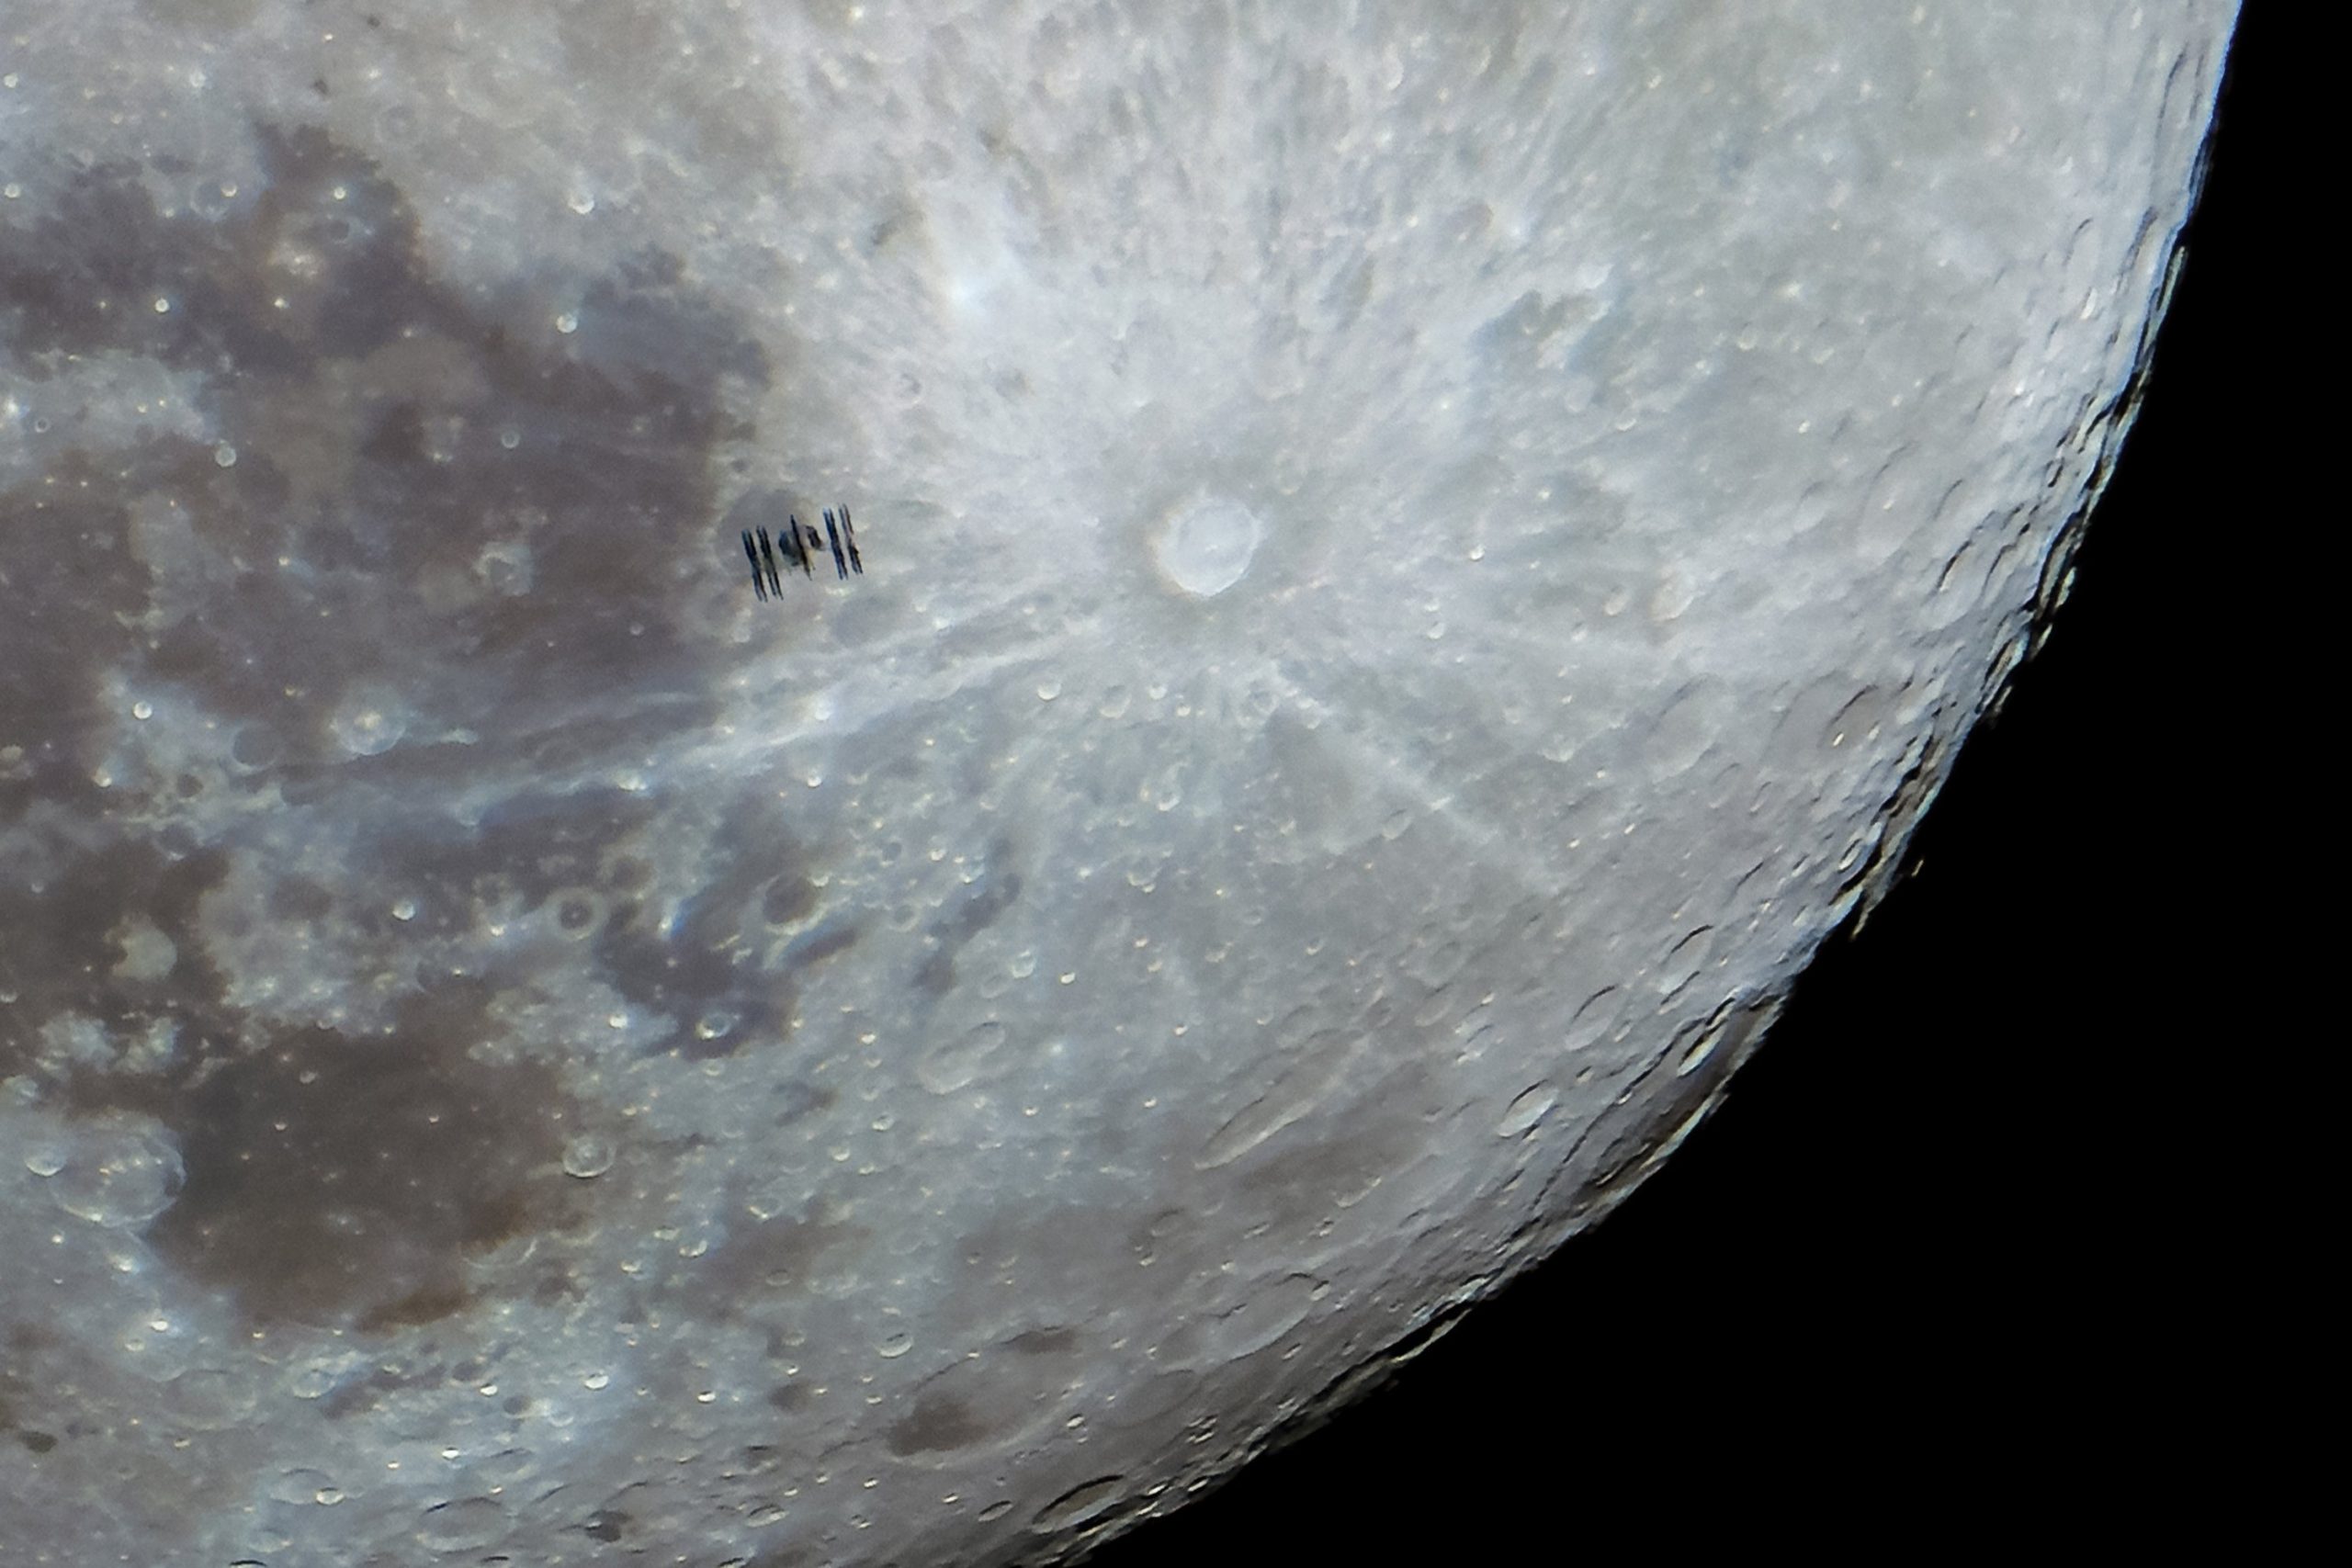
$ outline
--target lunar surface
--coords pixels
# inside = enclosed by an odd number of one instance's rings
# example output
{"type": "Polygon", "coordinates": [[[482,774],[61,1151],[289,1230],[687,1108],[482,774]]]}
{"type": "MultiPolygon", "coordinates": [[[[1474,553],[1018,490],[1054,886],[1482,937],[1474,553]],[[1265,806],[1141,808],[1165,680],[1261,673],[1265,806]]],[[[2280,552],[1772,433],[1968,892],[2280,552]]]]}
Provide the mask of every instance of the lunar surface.
{"type": "Polygon", "coordinates": [[[1966,735],[2065,594],[2073,543],[2113,463],[2173,270],[2235,7],[2217,0],[2087,0],[2064,6],[1633,4],[447,3],[88,0],[0,8],[0,1564],[982,1564],[1060,1562],[1203,1489],[1349,1397],[1625,1195],[1721,1094],[1824,936],[1875,896],[1966,735]]]}

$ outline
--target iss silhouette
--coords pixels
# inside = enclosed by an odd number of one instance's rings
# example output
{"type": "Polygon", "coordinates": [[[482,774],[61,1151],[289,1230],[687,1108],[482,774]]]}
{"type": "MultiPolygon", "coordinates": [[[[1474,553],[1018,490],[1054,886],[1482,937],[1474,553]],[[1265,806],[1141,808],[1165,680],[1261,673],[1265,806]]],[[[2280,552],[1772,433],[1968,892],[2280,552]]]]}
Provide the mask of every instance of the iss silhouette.
{"type": "Polygon", "coordinates": [[[812,558],[821,549],[829,549],[838,580],[846,580],[853,571],[862,576],[863,567],[848,509],[844,504],[837,513],[832,508],[823,511],[824,539],[820,542],[813,526],[804,531],[795,515],[788,517],[788,527],[773,540],[764,525],[741,533],[743,549],[750,563],[752,580],[758,601],[763,603],[782,593],[778,553],[784,555],[783,571],[797,566],[807,577],[813,577],[812,558]]]}

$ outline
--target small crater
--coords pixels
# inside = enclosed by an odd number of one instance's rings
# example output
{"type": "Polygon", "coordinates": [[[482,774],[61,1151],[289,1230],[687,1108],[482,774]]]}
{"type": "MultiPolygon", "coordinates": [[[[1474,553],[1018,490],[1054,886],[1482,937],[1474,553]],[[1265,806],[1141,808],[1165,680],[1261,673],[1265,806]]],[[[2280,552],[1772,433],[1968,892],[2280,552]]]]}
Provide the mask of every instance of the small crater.
{"type": "Polygon", "coordinates": [[[611,1140],[596,1134],[583,1134],[570,1140],[565,1145],[561,1160],[562,1168],[568,1175],[582,1179],[592,1179],[611,1169],[616,1156],[616,1150],[611,1140]]]}
{"type": "Polygon", "coordinates": [[[93,1224],[116,1228],[138,1228],[165,1212],[182,1190],[185,1176],[180,1154],[165,1138],[131,1123],[90,1132],[85,1145],[56,1175],[51,1185],[51,1197],[67,1212],[93,1224]]]}
{"type": "Polygon", "coordinates": [[[1205,497],[1184,505],[1164,520],[1153,536],[1152,550],[1159,570],[1179,590],[1196,597],[1212,597],[1231,589],[1247,572],[1262,537],[1262,526],[1256,515],[1235,501],[1205,497]]]}
{"type": "Polygon", "coordinates": [[[786,874],[776,877],[767,885],[762,898],[763,919],[771,926],[786,926],[806,918],[817,906],[816,891],[804,874],[786,874]]]}
{"type": "Polygon", "coordinates": [[[950,1094],[967,1087],[984,1073],[1004,1042],[1006,1032],[1001,1022],[986,1020],[956,1038],[944,1043],[926,1053],[916,1065],[916,1076],[924,1088],[935,1094],[950,1094]]]}
{"type": "Polygon", "coordinates": [[[477,1496],[437,1504],[423,1512],[416,1533],[420,1541],[431,1549],[445,1552],[474,1549],[488,1545],[504,1534],[507,1527],[504,1509],[495,1497],[477,1496]]]}
{"type": "Polygon", "coordinates": [[[393,694],[380,687],[359,685],[348,692],[329,720],[329,727],[339,748],[353,757],[379,756],[397,744],[405,734],[411,718],[406,706],[393,694]]]}
{"type": "Polygon", "coordinates": [[[1521,1136],[1530,1132],[1544,1119],[1557,1103],[1558,1091],[1553,1085],[1539,1083],[1520,1094],[1512,1100],[1497,1124],[1496,1134],[1506,1138],[1521,1136]]]}
{"type": "Polygon", "coordinates": [[[1035,1517],[1035,1528],[1040,1531],[1068,1529],[1095,1519],[1115,1506],[1120,1499],[1125,1483],[1124,1476],[1114,1474],[1091,1480],[1073,1489],[1046,1506],[1035,1517]]]}

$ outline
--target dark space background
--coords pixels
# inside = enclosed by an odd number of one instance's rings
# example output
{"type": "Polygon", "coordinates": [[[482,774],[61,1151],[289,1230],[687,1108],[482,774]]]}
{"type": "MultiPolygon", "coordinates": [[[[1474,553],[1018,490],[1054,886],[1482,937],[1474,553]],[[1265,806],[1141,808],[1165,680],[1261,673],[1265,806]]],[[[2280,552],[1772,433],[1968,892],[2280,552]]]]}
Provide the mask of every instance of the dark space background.
{"type": "MultiPolygon", "coordinates": [[[[1250,1568],[1263,1563],[1497,1562],[1582,1556],[1583,1520],[1641,1531],[1662,1552],[1696,1525],[1808,1529],[1818,1545],[1868,1542],[1870,1517],[1905,1519],[1892,1550],[2043,1516],[2103,1537],[2102,1509],[2136,1535],[2194,1501],[2198,1452],[2226,1452],[2238,1439],[2207,1418],[2232,1397],[2237,1332],[2201,1310],[2230,1186],[2262,1179],[2259,1132],[2306,1074],[2263,1064],[2279,1047],[2251,1010],[2296,971],[2247,925],[2279,919],[2227,890],[2292,801],[2261,796],[2246,775],[2278,765],[2249,694],[2251,623],[2305,553],[2312,524],[2282,478],[2272,355],[2335,354],[2340,332],[2297,313],[2276,258],[2297,248],[2263,185],[2318,155],[2282,147],[2273,118],[2277,18],[2258,3],[2243,12],[2184,266],[2139,420],[2079,554],[2075,591],[1998,716],[1972,737],[1911,848],[1903,879],[1861,931],[1832,939],[1716,1114],[1614,1214],[1488,1303],[1363,1404],[1170,1517],[1143,1525],[1091,1558],[1091,1568],[1250,1568]],[[2230,955],[2241,945],[2272,953],[2252,973],[2230,955]]],[[[2314,716],[2315,739],[2290,743],[2315,764],[2330,728],[2314,716]]]]}

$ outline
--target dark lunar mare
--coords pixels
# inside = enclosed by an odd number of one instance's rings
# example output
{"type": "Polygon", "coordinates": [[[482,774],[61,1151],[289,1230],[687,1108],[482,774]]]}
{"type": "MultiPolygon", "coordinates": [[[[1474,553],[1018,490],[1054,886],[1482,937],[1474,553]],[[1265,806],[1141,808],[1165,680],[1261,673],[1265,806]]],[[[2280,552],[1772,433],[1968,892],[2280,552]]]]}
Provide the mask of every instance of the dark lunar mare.
{"type": "MultiPolygon", "coordinates": [[[[596,276],[548,269],[482,288],[435,275],[409,201],[372,160],[315,128],[256,128],[266,177],[207,217],[157,195],[192,186],[188,164],[35,164],[0,231],[0,377],[26,408],[31,464],[0,500],[0,829],[12,872],[0,885],[0,1077],[30,1077],[49,1102],[85,1121],[129,1111],[157,1117],[180,1146],[187,1184],[148,1235],[168,1264],[232,1294],[248,1318],[385,1330],[446,1317],[468,1301],[469,1258],[514,1235],[545,1231],[537,1289],[560,1292],[588,1187],[560,1174],[562,1143],[597,1114],[566,1089],[571,1042],[516,1037],[503,1006],[548,978],[467,939],[490,908],[544,910],[585,945],[575,965],[674,1026],[658,1050],[725,1055],[789,1011],[790,974],[761,973],[750,939],[813,912],[798,847],[772,803],[737,812],[760,852],[714,871],[684,919],[664,919],[643,895],[662,791],[616,789],[597,777],[709,725],[724,649],[704,624],[740,581],[719,567],[718,491],[748,466],[749,427],[728,411],[770,382],[769,355],[664,253],[639,253],[596,276]],[[326,947],[389,965],[396,982],[380,1021],[262,1019],[232,995],[241,944],[274,927],[318,931],[326,947]],[[74,400],[95,367],[144,361],[194,379],[207,441],[158,425],[100,426],[74,400]],[[175,725],[218,750],[165,776],[121,765],[127,745],[175,725]],[[126,933],[152,926],[173,948],[165,972],[124,963],[126,933]],[[391,705],[398,744],[353,739],[353,723],[391,705]],[[294,829],[322,853],[293,865],[266,835],[294,829]],[[104,1051],[56,1049],[61,1025],[109,1041],[104,1051]],[[241,857],[265,894],[231,898],[241,857]],[[123,692],[153,702],[153,725],[140,730],[123,692]]],[[[813,962],[855,938],[823,927],[813,962]]]]}

